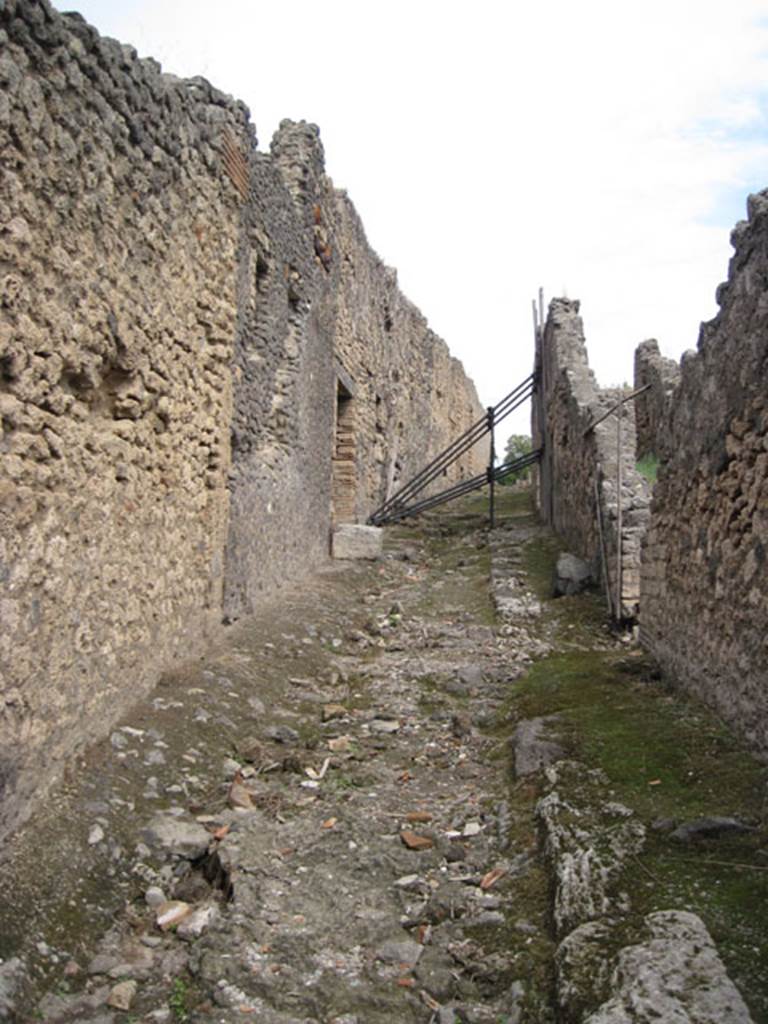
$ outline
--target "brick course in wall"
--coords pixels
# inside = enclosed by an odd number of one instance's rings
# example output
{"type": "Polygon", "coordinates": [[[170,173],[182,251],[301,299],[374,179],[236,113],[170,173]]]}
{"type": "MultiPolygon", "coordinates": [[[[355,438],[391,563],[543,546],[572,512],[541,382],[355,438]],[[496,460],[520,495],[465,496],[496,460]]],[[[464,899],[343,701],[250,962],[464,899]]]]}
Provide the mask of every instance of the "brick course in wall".
{"type": "MultiPolygon", "coordinates": [[[[120,43],[102,38],[77,15],[59,15],[43,0],[6,0],[0,8],[0,574],[0,833],[13,825],[77,751],[97,737],[174,662],[197,652],[223,620],[250,612],[262,593],[309,570],[328,556],[339,387],[343,379],[354,406],[354,477],[346,506],[361,519],[382,499],[389,481],[414,470],[482,412],[470,381],[371,250],[351,202],[326,179],[317,128],[285,122],[267,152],[258,151],[247,109],[200,78],[181,81],[120,43]]],[[[484,457],[476,452],[455,473],[474,473],[484,457]]]]}

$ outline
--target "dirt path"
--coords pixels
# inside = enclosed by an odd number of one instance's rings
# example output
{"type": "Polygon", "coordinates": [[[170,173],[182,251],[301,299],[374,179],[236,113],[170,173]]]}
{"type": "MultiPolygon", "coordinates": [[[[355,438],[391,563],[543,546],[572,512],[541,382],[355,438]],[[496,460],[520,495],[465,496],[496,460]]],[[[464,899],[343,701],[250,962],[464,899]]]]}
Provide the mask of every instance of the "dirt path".
{"type": "MultiPolygon", "coordinates": [[[[557,1008],[551,893],[552,865],[540,854],[534,809],[543,785],[541,773],[514,779],[510,738],[519,720],[553,709],[550,691],[520,690],[531,666],[553,657],[609,659],[613,668],[628,652],[602,625],[598,598],[543,607],[536,580],[551,571],[551,550],[523,503],[508,498],[491,545],[476,504],[388,534],[385,559],[379,563],[334,565],[327,573],[283,594],[253,619],[231,628],[227,643],[193,668],[167,679],[90,757],[69,787],[49,798],[29,826],[16,837],[1,877],[4,892],[14,892],[0,919],[0,1017],[25,1022],[262,1022],[266,1024],[520,1024],[580,1018],[557,1008]]],[[[573,752],[566,722],[561,740],[573,752]]]]}

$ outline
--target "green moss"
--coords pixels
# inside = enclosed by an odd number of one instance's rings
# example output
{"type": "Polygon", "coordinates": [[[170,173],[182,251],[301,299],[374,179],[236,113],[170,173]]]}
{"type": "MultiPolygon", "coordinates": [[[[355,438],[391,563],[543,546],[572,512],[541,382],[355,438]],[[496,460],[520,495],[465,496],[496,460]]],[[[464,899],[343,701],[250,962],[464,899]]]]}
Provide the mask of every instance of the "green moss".
{"type": "MultiPolygon", "coordinates": [[[[709,709],[664,685],[652,661],[638,650],[607,650],[599,600],[584,597],[551,601],[546,590],[559,547],[555,540],[528,544],[523,562],[531,584],[545,604],[545,618],[559,652],[535,663],[503,707],[495,734],[503,738],[521,718],[558,714],[559,730],[569,755],[608,774],[613,798],[632,807],[649,830],[643,854],[629,864],[619,884],[629,891],[633,910],[622,926],[622,941],[636,941],[644,914],[661,909],[688,909],[700,915],[709,928],[730,973],[747,1000],[755,1021],[768,1022],[768,917],[753,912],[768,901],[768,830],[766,826],[766,771],[709,709]],[[657,819],[689,820],[706,815],[732,816],[755,826],[756,831],[731,838],[681,844],[651,827],[657,819]],[[562,638],[576,635],[584,649],[563,650],[562,638]]],[[[521,811],[518,795],[514,810],[521,811]]]]}

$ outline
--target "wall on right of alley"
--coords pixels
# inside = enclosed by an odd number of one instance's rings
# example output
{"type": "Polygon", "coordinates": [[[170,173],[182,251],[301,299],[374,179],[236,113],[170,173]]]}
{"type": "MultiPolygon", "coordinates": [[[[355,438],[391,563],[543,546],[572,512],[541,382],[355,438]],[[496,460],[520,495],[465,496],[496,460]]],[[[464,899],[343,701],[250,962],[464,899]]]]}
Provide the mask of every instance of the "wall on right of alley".
{"type": "Polygon", "coordinates": [[[641,643],[656,657],[666,677],[714,706],[757,750],[768,753],[768,344],[768,190],[748,199],[748,220],[736,225],[728,281],[718,288],[719,314],[701,327],[697,350],[685,353],[679,366],[661,355],[656,341],[642,342],[635,358],[635,390],[645,389],[625,404],[621,489],[611,486],[616,473],[615,412],[594,429],[589,426],[615,404],[616,393],[599,388],[589,367],[578,302],[554,298],[537,344],[537,390],[533,411],[534,446],[543,448],[536,487],[540,511],[576,553],[592,561],[597,577],[602,556],[598,523],[603,522],[602,554],[612,595],[621,594],[620,619],[639,622],[641,643]],[[648,486],[634,464],[645,459],[658,463],[658,476],[649,499],[648,486]]]}
{"type": "MultiPolygon", "coordinates": [[[[640,616],[641,641],[656,657],[665,673],[715,706],[756,747],[768,753],[768,501],[768,194],[768,190],[748,199],[748,220],[737,224],[731,238],[736,251],[731,259],[728,281],[718,289],[719,314],[701,328],[697,351],[683,355],[679,384],[666,395],[658,445],[661,464],[652,499],[650,525],[643,545],[640,616]]],[[[647,394],[649,405],[659,408],[659,389],[664,389],[663,374],[647,394]]]]}

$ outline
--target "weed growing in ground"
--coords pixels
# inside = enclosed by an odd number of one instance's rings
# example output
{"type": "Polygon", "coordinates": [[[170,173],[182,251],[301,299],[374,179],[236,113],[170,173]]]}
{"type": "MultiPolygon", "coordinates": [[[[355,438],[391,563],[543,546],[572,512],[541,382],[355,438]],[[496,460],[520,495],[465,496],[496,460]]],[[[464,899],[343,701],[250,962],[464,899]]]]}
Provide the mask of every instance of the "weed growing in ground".
{"type": "Polygon", "coordinates": [[[181,978],[176,978],[173,983],[172,992],[168,1002],[170,1008],[175,1020],[180,1024],[185,1024],[189,1019],[189,1007],[188,1002],[189,990],[186,982],[181,978]]]}

